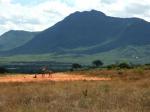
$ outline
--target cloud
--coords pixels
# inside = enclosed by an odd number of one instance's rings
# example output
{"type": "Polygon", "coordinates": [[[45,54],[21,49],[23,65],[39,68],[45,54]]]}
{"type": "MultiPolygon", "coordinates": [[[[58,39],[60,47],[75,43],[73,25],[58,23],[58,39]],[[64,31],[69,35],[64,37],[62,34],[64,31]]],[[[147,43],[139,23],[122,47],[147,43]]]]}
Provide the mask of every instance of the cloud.
{"type": "Polygon", "coordinates": [[[101,0],[101,3],[108,4],[110,4],[116,2],[116,0],[101,0]]]}
{"type": "Polygon", "coordinates": [[[0,0],[0,4],[9,4],[11,1],[12,0],[0,0]]]}
{"type": "Polygon", "coordinates": [[[143,4],[133,3],[131,4],[126,7],[125,8],[126,12],[127,12],[132,15],[140,15],[146,13],[148,13],[146,12],[150,10],[150,5],[148,4],[143,4]]]}
{"type": "Polygon", "coordinates": [[[149,21],[150,21],[150,0],[99,0],[0,0],[0,34],[1,34],[9,30],[19,30],[36,31],[40,31],[45,29],[53,25],[59,21],[61,21],[63,18],[76,11],[81,11],[95,9],[103,12],[107,14],[107,15],[119,17],[140,17],[149,21]]]}
{"type": "Polygon", "coordinates": [[[19,3],[15,3],[15,4],[10,0],[1,0],[0,3],[0,33],[13,29],[16,30],[24,30],[39,31],[51,26],[62,19],[69,13],[72,13],[68,11],[72,11],[65,5],[67,4],[61,4],[61,2],[57,1],[48,1],[40,3],[35,6],[30,6],[25,5],[25,6],[19,3]]]}

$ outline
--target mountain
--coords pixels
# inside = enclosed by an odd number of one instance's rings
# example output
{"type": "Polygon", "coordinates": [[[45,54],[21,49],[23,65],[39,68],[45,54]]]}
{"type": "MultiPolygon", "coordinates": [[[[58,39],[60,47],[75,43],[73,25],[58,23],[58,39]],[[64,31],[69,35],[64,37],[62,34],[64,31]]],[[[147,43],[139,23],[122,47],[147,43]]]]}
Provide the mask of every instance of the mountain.
{"type": "MultiPolygon", "coordinates": [[[[8,55],[36,55],[51,54],[55,54],[55,58],[59,55],[73,55],[77,56],[86,55],[90,56],[91,55],[103,54],[103,53],[107,54],[107,52],[112,53],[111,51],[115,51],[113,53],[117,53],[119,54],[117,49],[121,48],[124,51],[123,47],[129,50],[129,46],[135,47],[136,51],[138,46],[142,48],[142,49],[146,48],[143,46],[147,46],[150,45],[150,23],[142,19],[138,18],[120,18],[107,16],[107,15],[99,11],[93,10],[89,11],[79,12],[76,12],[70,15],[63,20],[57,23],[53,26],[41,32],[37,35],[31,40],[22,46],[9,51],[10,52],[4,52],[1,54],[8,55]]],[[[144,55],[147,56],[147,54],[144,55]]]]}
{"type": "Polygon", "coordinates": [[[19,47],[23,45],[32,39],[33,39],[34,36],[38,34],[38,32],[34,32],[20,31],[11,30],[7,32],[0,36],[0,51],[4,51],[13,49],[19,47]]]}

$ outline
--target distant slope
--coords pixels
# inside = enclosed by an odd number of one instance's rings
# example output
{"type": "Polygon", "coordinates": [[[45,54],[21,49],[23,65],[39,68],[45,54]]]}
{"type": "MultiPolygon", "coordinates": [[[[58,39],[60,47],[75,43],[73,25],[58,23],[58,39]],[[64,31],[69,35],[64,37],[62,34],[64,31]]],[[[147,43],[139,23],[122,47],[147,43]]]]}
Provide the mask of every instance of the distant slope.
{"type": "Polygon", "coordinates": [[[38,54],[32,55],[34,54],[26,55],[17,55],[6,57],[0,57],[0,62],[4,62],[19,61],[28,61],[26,62],[35,61],[50,61],[65,62],[73,63],[90,64],[94,60],[100,59],[101,60],[106,64],[110,64],[118,62],[124,62],[141,63],[150,63],[150,45],[147,45],[143,46],[129,46],[118,48],[105,52],[94,54],[81,54],[83,55],[77,54],[58,54],[52,53],[46,54],[42,54],[36,55],[38,54]]]}
{"type": "Polygon", "coordinates": [[[34,36],[38,34],[38,32],[34,32],[20,31],[16,31],[12,30],[10,31],[9,31],[0,36],[0,51],[4,51],[13,49],[17,47],[19,47],[23,45],[32,39],[33,39],[34,36]]]}
{"type": "Polygon", "coordinates": [[[146,52],[150,47],[145,47],[150,45],[150,23],[142,19],[136,18],[122,18],[112,17],[108,16],[101,12],[94,10],[90,11],[76,12],[70,15],[63,20],[59,22],[53,26],[41,32],[37,35],[31,40],[22,46],[16,48],[7,52],[1,52],[1,55],[6,56],[18,55],[23,56],[26,60],[26,56],[31,59],[34,59],[30,57],[34,56],[38,59],[50,60],[53,59],[58,61],[58,59],[71,60],[83,60],[96,59],[92,57],[101,58],[107,60],[107,61],[111,59],[115,61],[120,59],[137,60],[129,56],[132,55],[132,50],[134,50],[129,47],[132,46],[139,53],[143,53],[141,59],[139,55],[135,55],[135,57],[139,57],[141,62],[147,61],[144,59],[149,59],[149,53],[146,52]],[[119,57],[122,56],[124,57],[119,57]]]}
{"type": "Polygon", "coordinates": [[[67,17],[62,21],[47,29],[40,33],[33,39],[25,45],[10,51],[6,54],[14,55],[12,54],[31,54],[56,53],[63,53],[86,54],[106,52],[110,50],[124,46],[133,45],[141,45],[150,44],[150,23],[138,18],[120,18],[110,17],[101,12],[93,10],[92,11],[78,12],[76,12],[72,14],[67,17]],[[79,50],[81,47],[83,49],[79,50]],[[75,49],[79,49],[77,50],[73,50],[75,49]]]}

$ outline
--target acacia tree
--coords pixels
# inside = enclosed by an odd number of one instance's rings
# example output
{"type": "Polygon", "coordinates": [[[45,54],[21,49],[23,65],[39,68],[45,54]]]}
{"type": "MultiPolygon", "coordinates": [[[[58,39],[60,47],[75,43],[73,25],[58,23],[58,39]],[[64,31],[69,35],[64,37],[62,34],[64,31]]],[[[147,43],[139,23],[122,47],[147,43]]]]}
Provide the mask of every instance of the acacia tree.
{"type": "Polygon", "coordinates": [[[7,72],[6,68],[2,67],[0,67],[0,73],[6,73],[7,72]]]}
{"type": "Polygon", "coordinates": [[[72,69],[78,69],[83,67],[79,64],[77,63],[73,63],[75,64],[72,64],[72,69]]]}
{"type": "Polygon", "coordinates": [[[100,60],[96,60],[91,63],[96,67],[99,67],[103,65],[104,63],[100,60]]]}

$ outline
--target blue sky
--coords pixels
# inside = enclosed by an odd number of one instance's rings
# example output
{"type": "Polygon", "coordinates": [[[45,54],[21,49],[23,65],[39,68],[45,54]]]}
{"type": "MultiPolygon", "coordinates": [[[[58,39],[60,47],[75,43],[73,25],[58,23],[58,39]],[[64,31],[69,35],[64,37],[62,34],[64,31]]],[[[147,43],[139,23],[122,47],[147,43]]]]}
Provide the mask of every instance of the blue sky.
{"type": "Polygon", "coordinates": [[[21,4],[22,5],[36,5],[44,1],[45,0],[12,0],[12,3],[16,4],[17,3],[21,4]]]}
{"type": "Polygon", "coordinates": [[[70,14],[76,11],[87,11],[93,9],[104,12],[106,15],[118,17],[137,17],[142,18],[148,21],[150,21],[150,0],[0,0],[0,35],[7,31],[12,30],[17,30],[36,31],[40,31],[45,29],[51,26],[60,21],[70,14]]]}

